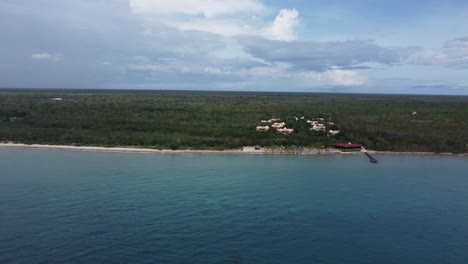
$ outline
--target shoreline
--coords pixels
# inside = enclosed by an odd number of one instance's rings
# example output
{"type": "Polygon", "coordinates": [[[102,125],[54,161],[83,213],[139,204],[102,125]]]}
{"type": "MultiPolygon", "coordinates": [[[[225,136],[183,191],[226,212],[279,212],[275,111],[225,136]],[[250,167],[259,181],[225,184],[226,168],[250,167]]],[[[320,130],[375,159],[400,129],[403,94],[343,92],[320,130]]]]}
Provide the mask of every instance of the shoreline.
{"type": "MultiPolygon", "coordinates": [[[[262,155],[352,155],[361,154],[364,152],[343,152],[335,149],[315,150],[310,150],[305,152],[281,150],[272,150],[266,149],[256,150],[251,147],[244,147],[243,149],[223,150],[160,150],[147,148],[127,147],[109,147],[87,146],[56,145],[38,144],[6,143],[0,143],[0,148],[38,149],[72,151],[93,152],[122,153],[139,153],[170,154],[239,154],[262,155]]],[[[468,157],[468,153],[459,153],[461,154],[447,153],[421,152],[408,152],[386,151],[380,151],[368,150],[369,154],[382,155],[406,155],[437,156],[449,156],[468,157]]]]}

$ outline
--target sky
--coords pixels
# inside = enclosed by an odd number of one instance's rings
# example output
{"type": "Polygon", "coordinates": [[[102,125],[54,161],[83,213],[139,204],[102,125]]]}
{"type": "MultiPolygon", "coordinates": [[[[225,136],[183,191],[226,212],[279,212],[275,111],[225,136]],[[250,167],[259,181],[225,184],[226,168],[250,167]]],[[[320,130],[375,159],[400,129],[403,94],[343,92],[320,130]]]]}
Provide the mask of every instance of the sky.
{"type": "Polygon", "coordinates": [[[468,1],[464,0],[307,0],[171,0],[0,0],[0,88],[59,88],[197,90],[313,92],[427,94],[468,95],[468,1]]]}

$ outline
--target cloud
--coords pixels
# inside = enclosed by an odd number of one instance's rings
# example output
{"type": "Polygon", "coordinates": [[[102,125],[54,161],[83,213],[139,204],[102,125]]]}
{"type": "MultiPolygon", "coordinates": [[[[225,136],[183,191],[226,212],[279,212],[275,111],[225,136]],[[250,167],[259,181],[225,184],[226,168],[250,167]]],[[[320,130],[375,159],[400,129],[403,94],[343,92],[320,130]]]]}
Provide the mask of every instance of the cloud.
{"type": "MultiPolygon", "coordinates": [[[[169,73],[159,73],[161,79],[166,74],[168,79],[176,69],[194,69],[199,66],[210,67],[216,57],[217,52],[225,48],[225,43],[221,36],[205,32],[195,31],[183,31],[158,23],[153,23],[148,27],[146,21],[139,16],[132,13],[128,6],[128,0],[114,0],[72,0],[58,3],[54,0],[42,0],[42,5],[23,0],[12,2],[4,3],[0,1],[0,29],[6,37],[0,38],[0,70],[0,86],[23,87],[57,87],[61,88],[74,87],[91,88],[124,86],[131,87],[134,83],[146,83],[146,75],[151,78],[156,74],[154,70],[143,72],[140,67],[139,74],[133,74],[136,70],[126,65],[158,65],[165,58],[177,59],[177,65],[169,66],[169,73]],[[59,63],[30,63],[31,60],[38,61],[61,62],[59,63]],[[53,52],[60,49],[60,53],[53,52]]],[[[182,77],[174,80],[182,82],[182,77]]],[[[193,82],[193,77],[188,83],[193,82]]]]}
{"type": "Polygon", "coordinates": [[[300,24],[299,12],[295,9],[281,9],[273,22],[269,23],[265,22],[256,15],[256,11],[261,13],[266,9],[259,1],[249,0],[234,1],[232,0],[210,0],[206,1],[184,0],[176,2],[141,0],[129,0],[132,11],[140,16],[147,22],[146,25],[150,27],[152,23],[160,23],[185,31],[195,30],[208,32],[227,37],[243,35],[262,36],[268,39],[290,41],[296,39],[296,27],[300,24]]]}
{"type": "Polygon", "coordinates": [[[273,23],[269,26],[264,29],[262,33],[263,36],[268,39],[275,40],[291,41],[296,39],[296,35],[295,30],[297,26],[298,26],[300,22],[299,13],[296,9],[282,9],[276,17],[273,23]]]}
{"type": "Polygon", "coordinates": [[[307,81],[310,86],[355,86],[362,85],[368,82],[368,79],[357,71],[336,69],[332,69],[324,72],[308,72],[303,74],[304,80],[307,81]]]}
{"type": "Polygon", "coordinates": [[[248,11],[250,12],[263,10],[264,6],[259,1],[255,0],[205,0],[201,1],[197,0],[179,0],[175,1],[159,0],[129,0],[130,6],[134,12],[150,13],[157,14],[176,14],[199,15],[201,14],[206,17],[210,17],[248,11]]]}
{"type": "Polygon", "coordinates": [[[193,19],[180,21],[178,20],[167,19],[163,22],[170,26],[178,29],[184,31],[188,31],[192,30],[209,32],[212,33],[227,37],[231,37],[241,35],[258,35],[259,30],[252,25],[247,21],[235,19],[229,19],[207,18],[195,18],[193,19]]]}
{"type": "Polygon", "coordinates": [[[178,69],[174,67],[168,67],[167,65],[155,64],[129,64],[126,69],[130,71],[141,72],[150,72],[165,73],[178,72],[182,70],[182,68],[178,69]]]}
{"type": "Polygon", "coordinates": [[[294,41],[286,42],[284,41],[270,40],[258,37],[246,36],[242,36],[236,38],[243,47],[246,52],[257,58],[260,58],[272,63],[277,62],[289,63],[294,67],[301,70],[324,71],[331,69],[332,67],[345,68],[357,66],[363,63],[397,64],[406,58],[405,49],[393,49],[382,47],[370,41],[356,40],[329,42],[301,41],[294,41]]]}
{"type": "MultiPolygon", "coordinates": [[[[383,92],[394,92],[396,87],[417,87],[429,72],[443,83],[467,83],[462,71],[452,69],[467,67],[467,38],[450,39],[439,49],[431,50],[403,48],[390,48],[368,40],[348,40],[330,27],[330,35],[339,41],[320,41],[298,40],[297,30],[299,26],[307,27],[307,19],[299,17],[306,9],[301,5],[296,9],[285,9],[284,3],[258,0],[182,0],[173,2],[157,0],[71,0],[64,1],[48,0],[34,1],[26,0],[0,1],[0,30],[3,34],[0,40],[0,87],[97,88],[224,89],[294,91],[369,91],[372,84],[383,92]],[[404,76],[416,80],[408,85],[399,80],[376,82],[379,78],[404,76]]],[[[312,26],[310,38],[325,39],[323,28],[319,24],[312,26]]],[[[449,90],[457,93],[467,90],[466,85],[456,90],[449,90]]],[[[430,89],[443,89],[441,84],[430,89]]],[[[349,36],[355,36],[354,32],[349,32],[349,36]]]]}
{"type": "MultiPolygon", "coordinates": [[[[150,62],[146,61],[142,61],[139,63],[131,63],[126,66],[126,71],[133,73],[143,73],[152,76],[160,74],[165,74],[182,75],[187,74],[198,75],[201,77],[227,77],[239,80],[246,77],[247,73],[254,71],[253,69],[267,66],[265,64],[245,58],[224,59],[214,58],[206,58],[202,63],[198,58],[188,59],[175,58],[169,59],[162,59],[150,62]]],[[[180,78],[184,78],[184,76],[180,76],[180,78]]]]}
{"type": "Polygon", "coordinates": [[[34,54],[30,57],[34,60],[45,60],[54,61],[56,62],[61,60],[62,56],[61,54],[57,54],[41,53],[36,53],[38,54],[34,54]]]}
{"type": "Polygon", "coordinates": [[[468,68],[468,37],[462,37],[460,38],[456,38],[445,42],[443,48],[438,50],[426,50],[422,49],[418,52],[411,56],[408,61],[409,63],[427,65],[443,65],[451,67],[464,68],[468,68]]]}

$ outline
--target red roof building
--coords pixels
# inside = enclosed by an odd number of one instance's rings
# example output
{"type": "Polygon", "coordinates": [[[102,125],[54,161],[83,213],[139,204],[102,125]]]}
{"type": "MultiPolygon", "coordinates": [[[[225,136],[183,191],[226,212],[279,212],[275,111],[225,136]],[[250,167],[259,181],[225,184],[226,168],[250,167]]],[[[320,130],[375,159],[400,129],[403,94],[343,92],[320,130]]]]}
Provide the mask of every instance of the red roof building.
{"type": "Polygon", "coordinates": [[[343,143],[339,143],[341,144],[335,144],[335,148],[344,149],[359,149],[363,146],[360,144],[343,143]]]}

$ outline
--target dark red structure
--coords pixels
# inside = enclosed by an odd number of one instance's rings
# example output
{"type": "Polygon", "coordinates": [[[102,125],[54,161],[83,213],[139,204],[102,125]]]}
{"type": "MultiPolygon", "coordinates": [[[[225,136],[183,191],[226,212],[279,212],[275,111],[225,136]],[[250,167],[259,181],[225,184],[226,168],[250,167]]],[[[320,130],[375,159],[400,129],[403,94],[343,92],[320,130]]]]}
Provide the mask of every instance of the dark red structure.
{"type": "Polygon", "coordinates": [[[360,144],[343,143],[339,143],[341,144],[335,144],[335,148],[342,149],[359,149],[363,146],[360,144]]]}

